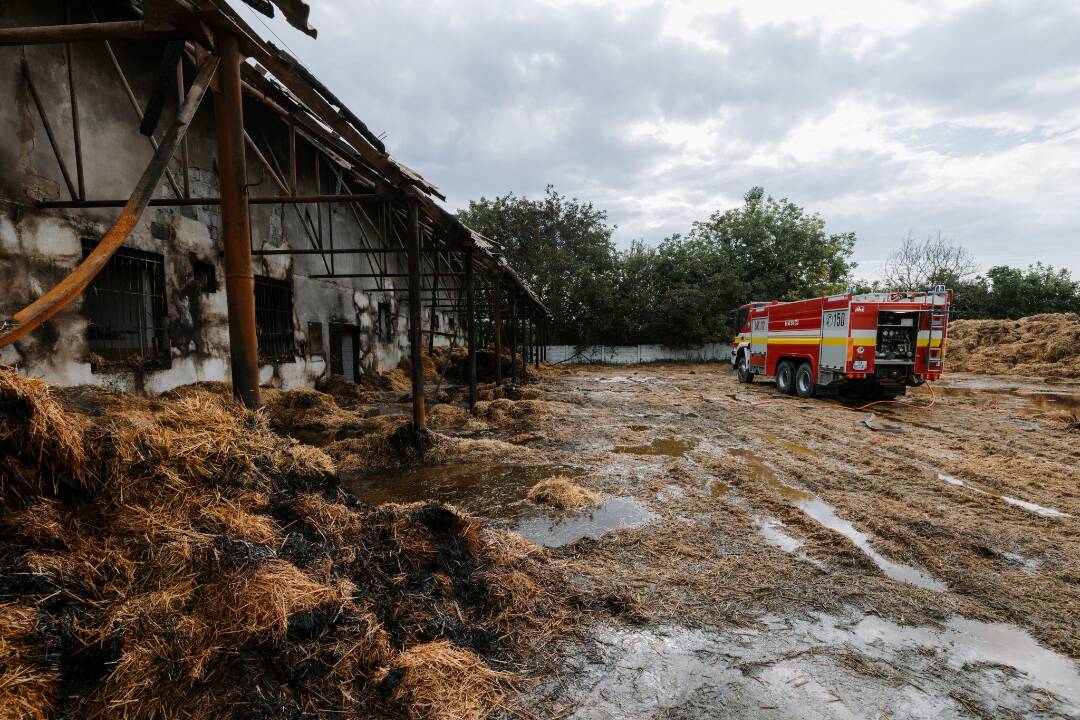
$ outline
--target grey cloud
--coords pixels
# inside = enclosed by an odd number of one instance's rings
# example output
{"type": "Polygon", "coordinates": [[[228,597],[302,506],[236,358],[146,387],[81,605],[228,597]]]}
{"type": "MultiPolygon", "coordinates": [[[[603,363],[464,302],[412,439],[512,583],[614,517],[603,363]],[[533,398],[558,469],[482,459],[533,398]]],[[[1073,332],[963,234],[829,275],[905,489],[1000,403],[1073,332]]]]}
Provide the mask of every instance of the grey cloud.
{"type": "Polygon", "coordinates": [[[1039,197],[1017,197],[1006,204],[988,197],[923,197],[924,160],[908,160],[914,151],[944,157],[991,156],[1062,138],[1062,118],[1076,117],[1079,101],[1061,80],[1080,73],[1080,13],[1069,3],[981,2],[958,12],[940,12],[921,28],[856,46],[857,30],[779,23],[750,26],[736,10],[716,17],[703,27],[724,49],[714,50],[661,34],[668,8],[661,2],[615,13],[604,7],[480,1],[471,3],[324,0],[313,7],[320,41],[285,36],[309,65],[376,131],[385,131],[390,151],[440,185],[454,208],[482,195],[541,193],[548,182],[570,194],[606,203],[623,244],[640,235],[652,243],[713,211],[716,197],[737,200],[753,184],[814,209],[829,208],[830,229],[859,231],[858,255],[872,261],[913,227],[968,238],[974,251],[1024,264],[1038,258],[1080,268],[1080,251],[1072,249],[1080,210],[1039,211],[1039,197]],[[826,117],[847,100],[893,112],[887,131],[910,151],[842,149],[814,165],[782,156],[776,169],[760,170],[748,162],[755,153],[777,147],[799,124],[826,117]],[[702,164],[678,163],[680,148],[648,136],[630,138],[624,130],[635,123],[697,123],[714,121],[724,140],[714,160],[702,164]],[[680,198],[667,213],[645,209],[647,198],[672,191],[680,198]],[[986,114],[1006,114],[1020,129],[987,126],[986,114]],[[906,113],[933,120],[907,120],[906,113]]]}

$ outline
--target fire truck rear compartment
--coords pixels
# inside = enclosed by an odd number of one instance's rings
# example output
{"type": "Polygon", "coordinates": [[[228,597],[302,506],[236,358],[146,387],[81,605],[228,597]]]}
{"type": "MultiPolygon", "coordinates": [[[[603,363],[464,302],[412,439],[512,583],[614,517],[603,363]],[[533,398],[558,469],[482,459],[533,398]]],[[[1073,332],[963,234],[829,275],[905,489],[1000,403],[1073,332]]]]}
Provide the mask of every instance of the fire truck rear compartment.
{"type": "Polygon", "coordinates": [[[876,343],[875,366],[914,366],[917,344],[918,312],[900,312],[882,311],[879,315],[876,343]]]}

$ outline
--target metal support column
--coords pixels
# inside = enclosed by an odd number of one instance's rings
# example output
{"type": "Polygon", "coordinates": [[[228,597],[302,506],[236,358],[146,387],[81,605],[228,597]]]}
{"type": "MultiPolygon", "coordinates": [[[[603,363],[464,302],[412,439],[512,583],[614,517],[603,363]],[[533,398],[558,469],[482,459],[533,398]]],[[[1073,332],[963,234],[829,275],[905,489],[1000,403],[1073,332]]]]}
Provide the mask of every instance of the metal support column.
{"type": "Polygon", "coordinates": [[[434,355],[434,340],[436,332],[438,279],[439,279],[439,256],[436,252],[433,259],[433,268],[431,292],[431,302],[429,323],[428,344],[428,352],[429,356],[434,355]]]}
{"type": "Polygon", "coordinates": [[[541,360],[540,354],[540,322],[538,322],[536,317],[534,314],[533,323],[534,358],[534,365],[535,369],[539,369],[541,360]]]}
{"type": "Polygon", "coordinates": [[[499,277],[496,275],[494,282],[493,319],[493,327],[495,358],[495,382],[496,386],[502,386],[502,306],[501,287],[499,277]]]}
{"type": "Polygon", "coordinates": [[[217,40],[219,58],[218,90],[215,100],[215,120],[221,201],[221,218],[224,247],[233,394],[251,409],[260,406],[258,356],[254,296],[254,281],[251,256],[246,171],[243,131],[243,114],[240,76],[242,60],[237,39],[228,33],[220,33],[217,40]]]}
{"type": "Polygon", "coordinates": [[[422,363],[422,332],[420,270],[420,241],[419,204],[415,199],[411,199],[408,206],[408,236],[407,240],[409,285],[409,331],[414,427],[418,430],[426,429],[426,415],[424,397],[424,371],[422,363]]]}
{"type": "Polygon", "coordinates": [[[467,314],[468,370],[469,394],[469,405],[470,409],[474,407],[478,399],[476,351],[476,321],[474,275],[474,251],[470,245],[465,252],[465,275],[467,314]]]}
{"type": "Polygon", "coordinates": [[[516,303],[516,299],[512,296],[510,302],[510,311],[511,315],[510,322],[510,338],[511,380],[511,384],[517,384],[518,380],[518,374],[516,354],[518,349],[517,341],[518,333],[518,321],[516,303]]]}

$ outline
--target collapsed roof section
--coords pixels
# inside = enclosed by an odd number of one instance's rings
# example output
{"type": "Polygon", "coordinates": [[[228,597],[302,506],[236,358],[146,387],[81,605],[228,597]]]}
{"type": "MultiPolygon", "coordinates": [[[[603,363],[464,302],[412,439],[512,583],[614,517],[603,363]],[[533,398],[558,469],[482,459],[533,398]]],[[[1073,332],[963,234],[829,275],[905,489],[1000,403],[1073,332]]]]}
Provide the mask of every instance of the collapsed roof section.
{"type": "MultiPolygon", "coordinates": [[[[467,227],[435,201],[447,199],[437,186],[409,167],[391,157],[384,144],[348,106],[297,59],[264,39],[224,0],[143,0],[131,3],[132,10],[142,16],[146,36],[180,35],[190,42],[189,52],[211,51],[214,31],[225,30],[240,38],[241,50],[250,60],[243,68],[244,93],[296,124],[307,140],[321,148],[368,191],[390,195],[409,195],[420,203],[422,222],[433,236],[441,237],[448,248],[460,249],[470,244],[477,252],[477,261],[489,274],[498,275],[510,291],[518,294],[549,319],[551,315],[527,282],[503,259],[500,245],[467,227]]],[[[292,26],[314,37],[318,34],[309,24],[310,5],[300,0],[272,0],[292,26]]],[[[243,2],[272,17],[274,7],[263,0],[232,0],[243,2]]]]}

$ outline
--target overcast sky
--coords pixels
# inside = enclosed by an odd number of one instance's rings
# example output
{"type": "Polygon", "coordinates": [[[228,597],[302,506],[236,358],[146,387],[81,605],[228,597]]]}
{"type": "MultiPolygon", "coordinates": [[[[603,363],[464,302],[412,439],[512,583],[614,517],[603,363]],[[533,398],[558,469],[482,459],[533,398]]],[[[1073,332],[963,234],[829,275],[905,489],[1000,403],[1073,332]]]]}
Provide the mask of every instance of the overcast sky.
{"type": "MultiPolygon", "coordinates": [[[[309,0],[319,40],[310,40],[276,19],[264,22],[377,133],[383,134],[390,153],[442,188],[453,210],[476,198],[507,193],[539,197],[547,184],[608,210],[620,247],[639,237],[652,245],[715,211],[739,205],[744,192],[754,184],[824,215],[831,231],[856,231],[857,276],[874,277],[883,259],[903,236],[942,233],[972,250],[982,267],[1040,261],[1080,271],[1080,5],[1074,0],[935,2],[916,0],[761,0],[700,2],[443,0],[309,0]]],[[[240,9],[253,25],[276,43],[247,6],[240,9]]]]}

